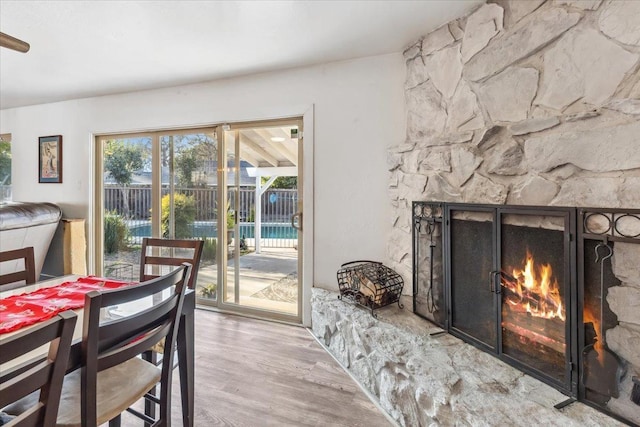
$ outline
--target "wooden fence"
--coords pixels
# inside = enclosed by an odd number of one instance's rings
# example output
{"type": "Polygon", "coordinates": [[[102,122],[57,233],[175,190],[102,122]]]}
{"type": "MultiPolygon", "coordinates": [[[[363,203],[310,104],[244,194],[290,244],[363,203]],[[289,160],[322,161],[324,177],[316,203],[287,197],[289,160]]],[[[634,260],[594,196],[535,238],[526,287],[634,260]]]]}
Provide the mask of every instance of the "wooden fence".
{"type": "MultiPolygon", "coordinates": [[[[114,212],[130,220],[149,220],[151,216],[151,188],[147,186],[138,186],[125,188],[118,186],[105,186],[104,195],[104,206],[107,211],[114,212]],[[128,192],[128,212],[125,206],[124,191],[128,192]]],[[[262,222],[281,223],[290,222],[290,218],[297,210],[298,195],[296,189],[269,189],[262,196],[262,222]]],[[[217,187],[210,188],[176,188],[174,192],[183,194],[194,199],[196,207],[196,221],[212,221],[216,218],[217,208],[217,187]]],[[[240,199],[238,218],[239,222],[255,221],[255,190],[251,188],[243,188],[238,192],[240,199]]],[[[163,196],[168,192],[164,189],[163,196]]],[[[232,199],[235,193],[230,193],[232,199]]],[[[235,204],[233,198],[230,203],[235,204]]]]}

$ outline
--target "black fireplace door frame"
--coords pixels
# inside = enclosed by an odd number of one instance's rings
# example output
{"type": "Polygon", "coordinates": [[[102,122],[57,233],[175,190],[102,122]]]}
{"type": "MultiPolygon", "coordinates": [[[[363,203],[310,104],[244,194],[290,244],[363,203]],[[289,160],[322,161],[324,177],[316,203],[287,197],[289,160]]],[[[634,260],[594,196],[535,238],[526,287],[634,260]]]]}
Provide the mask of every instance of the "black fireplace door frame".
{"type": "MultiPolygon", "coordinates": [[[[448,203],[445,205],[444,232],[444,250],[446,319],[445,328],[448,332],[485,351],[572,397],[578,397],[578,374],[577,370],[578,352],[576,325],[577,312],[576,243],[576,209],[563,207],[543,207],[448,203]],[[502,269],[502,221],[504,215],[520,215],[561,217],[564,223],[563,238],[563,253],[564,261],[563,290],[566,316],[565,325],[565,380],[561,381],[534,367],[503,353],[502,304],[500,273],[502,269]],[[491,232],[491,266],[482,272],[489,261],[485,260],[482,268],[472,268],[471,274],[476,275],[477,288],[474,292],[482,291],[472,296],[476,304],[486,304],[490,301],[493,318],[490,323],[493,333],[489,338],[476,336],[469,328],[460,327],[456,321],[456,307],[454,283],[458,271],[452,261],[452,245],[456,244],[452,238],[456,232],[467,232],[468,230],[457,230],[456,217],[461,215],[491,217],[491,225],[485,224],[481,226],[483,235],[491,232]]],[[[474,244],[479,251],[487,250],[485,244],[475,240],[474,244]]],[[[471,238],[477,238],[477,230],[471,230],[471,238]]],[[[465,310],[463,306],[459,311],[465,310]]]]}
{"type": "Polygon", "coordinates": [[[496,216],[497,212],[495,206],[446,203],[445,208],[443,254],[444,258],[446,315],[445,329],[450,333],[487,352],[497,354],[499,346],[499,323],[496,315],[499,305],[499,295],[494,292],[494,283],[492,283],[492,272],[497,270],[496,248],[497,244],[496,216]],[[454,270],[454,261],[452,257],[456,240],[452,236],[459,233],[475,243],[483,243],[483,248],[475,247],[475,251],[484,252],[483,254],[460,254],[463,265],[454,270]],[[451,284],[458,279],[459,274],[476,283],[469,283],[470,289],[460,290],[461,296],[468,297],[470,301],[464,301],[460,305],[456,304],[460,299],[455,296],[456,289],[451,284]],[[488,309],[491,313],[490,317],[486,316],[476,325],[473,319],[457,320],[465,317],[469,305],[483,307],[485,316],[488,309]],[[475,222],[473,229],[458,229],[455,219],[458,215],[462,216],[481,217],[484,221],[475,222]],[[481,255],[486,255],[479,266],[471,264],[481,259],[481,255]],[[483,236],[491,240],[483,242],[483,236]],[[474,294],[469,295],[469,291],[474,294]]]}
{"type": "MultiPolygon", "coordinates": [[[[577,255],[578,265],[578,301],[582,302],[582,309],[578,313],[578,325],[584,325],[584,310],[587,298],[585,290],[588,281],[586,277],[587,263],[597,263],[599,257],[606,256],[607,252],[603,247],[599,252],[600,256],[596,258],[593,249],[587,250],[588,243],[601,245],[612,246],[613,254],[615,253],[615,244],[619,242],[640,245],[640,234],[631,233],[623,228],[625,220],[629,220],[635,225],[640,223],[640,209],[597,208],[578,208],[578,251],[577,255]],[[590,220],[596,220],[594,230],[590,224],[590,220]],[[599,230],[598,224],[602,225],[602,221],[606,225],[599,230]]],[[[578,331],[579,363],[579,399],[623,422],[628,423],[630,422],[607,408],[607,402],[598,402],[590,399],[585,381],[585,356],[587,355],[588,343],[584,327],[579,327],[578,331]]],[[[617,317],[612,313],[615,323],[608,326],[613,327],[617,322],[617,317]]],[[[600,293],[597,297],[606,299],[606,295],[600,293]]],[[[607,302],[605,310],[611,312],[607,302]]],[[[603,314],[599,313],[599,320],[603,320],[603,314]]],[[[600,287],[604,289],[605,283],[600,283],[600,287]]],[[[605,280],[604,273],[599,280],[605,280]]],[[[611,258],[608,263],[611,269],[611,258]]],[[[595,331],[598,335],[603,331],[595,331]]],[[[619,366],[623,363],[618,360],[619,366]]],[[[610,353],[607,346],[606,352],[610,353]]],[[[620,280],[612,276],[616,280],[620,280]]]]}

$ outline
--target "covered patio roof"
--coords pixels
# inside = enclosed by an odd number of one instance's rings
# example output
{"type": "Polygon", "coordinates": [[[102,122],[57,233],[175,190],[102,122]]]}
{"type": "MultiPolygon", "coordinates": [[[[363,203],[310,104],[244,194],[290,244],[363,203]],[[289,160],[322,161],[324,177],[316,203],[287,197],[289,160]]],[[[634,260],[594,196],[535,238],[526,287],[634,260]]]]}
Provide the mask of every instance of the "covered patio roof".
{"type": "Polygon", "coordinates": [[[294,126],[281,126],[277,127],[270,127],[243,129],[227,132],[238,132],[240,141],[240,158],[257,168],[267,167],[271,168],[290,167],[298,165],[298,142],[297,138],[291,138],[291,130],[297,128],[294,126]]]}

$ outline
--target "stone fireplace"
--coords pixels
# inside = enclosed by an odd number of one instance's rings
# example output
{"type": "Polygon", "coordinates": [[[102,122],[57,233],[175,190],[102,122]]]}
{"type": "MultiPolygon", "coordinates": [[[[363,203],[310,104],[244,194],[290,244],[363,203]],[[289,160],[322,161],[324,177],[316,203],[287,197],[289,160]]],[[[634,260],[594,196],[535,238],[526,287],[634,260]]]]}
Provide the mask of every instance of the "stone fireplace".
{"type": "MultiPolygon", "coordinates": [[[[390,174],[389,192],[393,211],[393,230],[388,249],[391,266],[408,280],[412,277],[412,201],[505,205],[593,207],[626,209],[640,208],[640,19],[640,2],[588,0],[499,1],[485,4],[467,17],[446,24],[406,49],[407,76],[405,84],[407,134],[404,143],[389,150],[388,163],[390,174]]],[[[619,319],[607,333],[607,345],[617,348],[629,370],[622,385],[628,398],[612,411],[640,424],[640,408],[628,401],[632,375],[640,375],[640,348],[640,267],[616,276],[625,278],[603,295],[619,319]]],[[[443,326],[452,317],[436,309],[444,307],[444,293],[430,287],[417,297],[417,312],[443,326]]],[[[471,213],[457,212],[458,233],[481,245],[477,237],[490,231],[474,226],[474,221],[458,221],[471,213]]],[[[419,237],[424,259],[438,258],[442,249],[430,243],[441,231],[436,222],[432,232],[419,237]]],[[[629,242],[611,243],[625,251],[613,257],[614,267],[618,258],[640,265],[640,249],[629,242]]],[[[421,272],[420,280],[438,282],[448,265],[442,265],[432,273],[421,272]]],[[[461,318],[459,334],[471,334],[480,346],[488,344],[479,331],[469,331],[461,318]]],[[[580,382],[565,378],[561,387],[569,395],[577,394],[580,382]]],[[[581,241],[580,251],[593,252],[599,240],[581,241]]],[[[545,254],[551,260],[563,254],[545,254]]],[[[564,334],[564,324],[554,327],[564,334]]],[[[452,270],[449,275],[460,276],[461,272],[452,270]]],[[[542,240],[555,239],[552,232],[542,240]]]]}
{"type": "Polygon", "coordinates": [[[413,273],[414,313],[439,325],[448,332],[554,387],[570,398],[584,401],[615,417],[636,423],[640,421],[640,409],[631,402],[632,379],[638,372],[635,362],[640,347],[638,341],[627,335],[629,311],[637,312],[639,299],[633,284],[638,283],[640,259],[640,209],[584,208],[420,202],[413,202],[413,273]]]}
{"type": "MultiPolygon", "coordinates": [[[[388,265],[403,276],[405,282],[444,283],[447,266],[441,261],[443,248],[436,243],[442,236],[442,221],[437,219],[426,222],[417,242],[412,240],[413,201],[505,206],[574,207],[578,231],[582,212],[585,208],[640,209],[640,2],[632,0],[500,0],[483,5],[468,16],[449,22],[406,48],[406,139],[388,150],[389,190],[393,226],[388,245],[388,265]],[[422,247],[419,262],[434,261],[435,270],[414,272],[413,245],[422,247]]],[[[363,320],[360,331],[341,323],[347,317],[333,313],[340,307],[315,301],[314,331],[336,353],[349,356],[343,361],[401,424],[414,425],[452,421],[447,415],[461,404],[457,397],[467,392],[470,385],[518,396],[522,383],[503,381],[482,370],[480,385],[467,377],[469,369],[457,356],[461,354],[491,364],[469,350],[454,350],[455,355],[433,355],[431,338],[407,348],[394,341],[408,356],[417,345],[447,367],[420,382],[415,363],[424,368],[425,362],[407,362],[404,356],[391,356],[392,361],[379,360],[380,351],[372,348],[370,328],[383,328],[363,320]],[[320,312],[327,314],[333,321],[318,317],[320,312]]],[[[591,308],[606,324],[606,343],[623,361],[627,370],[620,386],[622,398],[609,398],[606,410],[628,421],[640,424],[640,407],[630,402],[631,376],[640,376],[640,245],[620,241],[609,243],[616,253],[605,261],[605,274],[617,279],[604,288],[605,309],[591,308]]],[[[451,320],[444,311],[446,295],[433,286],[423,286],[416,297],[415,311],[440,326],[451,320]]],[[[600,292],[601,265],[592,261],[589,265],[568,267],[584,275],[582,292],[600,292]]],[[[587,393],[578,373],[561,379],[553,386],[569,396],[587,393]]],[[[470,221],[481,213],[456,212],[461,237],[488,232],[470,221]]],[[[558,318],[554,322],[555,335],[586,342],[593,332],[560,324],[558,318]]],[[[594,258],[599,239],[575,241],[576,259],[594,258]]],[[[541,241],[566,238],[566,226],[549,225],[541,241]]],[[[507,220],[506,234],[513,232],[514,242],[523,237],[518,221],[507,220]]],[[[493,273],[497,288],[515,278],[493,273]]],[[[464,404],[470,414],[481,417],[481,405],[464,404]]],[[[555,274],[566,276],[565,262],[551,266],[555,274]]],[[[480,334],[468,329],[464,319],[458,319],[461,333],[480,334]]],[[[572,302],[570,289],[556,291],[567,302],[572,302]]],[[[566,359],[552,363],[557,371],[565,370],[566,359]]],[[[508,262],[514,264],[528,258],[526,251],[508,262]]],[[[596,335],[601,326],[583,316],[596,335]]],[[[535,256],[554,260],[559,254],[541,254],[535,256]]],[[[503,422],[517,422],[505,411],[503,422]]],[[[513,371],[497,369],[502,379],[513,371]]],[[[562,345],[552,341],[550,345],[561,353],[562,345]]],[[[586,359],[582,348],[571,351],[586,359]]],[[[452,343],[443,337],[445,353],[452,343]]],[[[526,266],[510,265],[511,269],[523,270],[526,266]]],[[[528,296],[539,303],[539,296],[528,296]]]]}

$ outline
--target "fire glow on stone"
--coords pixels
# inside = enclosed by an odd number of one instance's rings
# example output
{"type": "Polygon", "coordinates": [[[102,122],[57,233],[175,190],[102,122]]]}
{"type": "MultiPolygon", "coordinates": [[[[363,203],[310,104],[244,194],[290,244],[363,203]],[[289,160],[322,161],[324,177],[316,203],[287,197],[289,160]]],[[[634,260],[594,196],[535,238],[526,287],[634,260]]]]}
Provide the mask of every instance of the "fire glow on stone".
{"type": "Polygon", "coordinates": [[[600,337],[601,329],[600,321],[589,309],[585,307],[583,314],[584,318],[583,319],[585,324],[589,322],[593,324],[596,335],[597,340],[596,338],[593,348],[598,355],[597,359],[601,366],[604,367],[604,337],[600,337]]]}
{"type": "Polygon", "coordinates": [[[552,267],[548,264],[536,265],[533,255],[527,250],[526,258],[523,262],[524,266],[520,268],[512,268],[511,274],[503,272],[501,279],[502,286],[509,291],[507,302],[513,306],[517,306],[533,316],[549,319],[557,318],[565,322],[566,317],[565,310],[561,297],[557,280],[553,276],[552,267]]]}

